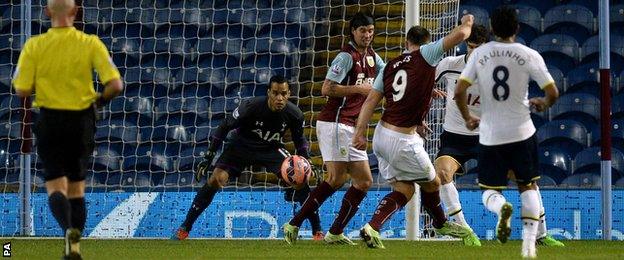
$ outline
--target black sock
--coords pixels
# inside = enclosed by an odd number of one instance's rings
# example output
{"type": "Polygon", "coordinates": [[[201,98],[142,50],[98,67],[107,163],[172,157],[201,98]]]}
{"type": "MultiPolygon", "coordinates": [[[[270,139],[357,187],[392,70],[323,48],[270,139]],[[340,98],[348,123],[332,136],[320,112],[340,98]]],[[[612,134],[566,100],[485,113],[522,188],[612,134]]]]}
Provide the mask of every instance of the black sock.
{"type": "Polygon", "coordinates": [[[57,221],[62,230],[64,235],[67,229],[71,227],[71,207],[67,197],[60,192],[56,191],[49,195],[49,206],[52,213],[54,217],[57,221]]]}
{"type": "Polygon", "coordinates": [[[218,190],[213,188],[207,183],[198,191],[188,212],[184,222],[181,226],[187,231],[191,230],[193,225],[197,219],[205,209],[209,206],[218,190]]]}
{"type": "Polygon", "coordinates": [[[75,198],[69,199],[69,202],[71,206],[71,223],[73,228],[77,228],[78,229],[82,232],[84,231],[86,219],[86,206],[84,197],[80,198],[75,198]]]}
{"type": "Polygon", "coordinates": [[[318,211],[319,210],[312,212],[308,217],[307,219],[309,220],[312,228],[313,234],[317,232],[318,231],[322,231],[320,217],[318,211]]]}

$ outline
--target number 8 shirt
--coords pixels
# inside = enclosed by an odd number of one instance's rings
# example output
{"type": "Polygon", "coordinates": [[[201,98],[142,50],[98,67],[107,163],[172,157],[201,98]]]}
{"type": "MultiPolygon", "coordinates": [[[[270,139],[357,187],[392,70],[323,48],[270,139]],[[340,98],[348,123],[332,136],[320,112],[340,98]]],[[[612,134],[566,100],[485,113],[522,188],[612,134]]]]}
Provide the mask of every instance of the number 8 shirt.
{"type": "Polygon", "coordinates": [[[541,89],[554,81],[547,69],[544,61],[540,54],[534,50],[519,43],[505,43],[493,41],[485,44],[474,50],[461,74],[459,79],[478,86],[481,97],[480,141],[481,144],[491,146],[517,142],[525,140],[532,136],[536,130],[530,117],[528,94],[529,79],[535,80],[541,89]]]}

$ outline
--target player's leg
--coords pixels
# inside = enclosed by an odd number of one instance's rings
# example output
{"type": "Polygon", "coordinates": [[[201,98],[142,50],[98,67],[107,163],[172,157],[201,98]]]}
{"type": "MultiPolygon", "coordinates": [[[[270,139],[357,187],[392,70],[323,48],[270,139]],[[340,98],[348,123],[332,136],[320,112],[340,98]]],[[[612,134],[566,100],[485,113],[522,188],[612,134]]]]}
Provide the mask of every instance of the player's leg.
{"type": "Polygon", "coordinates": [[[382,243],[379,232],[386,221],[390,219],[392,215],[404,207],[412,196],[413,196],[415,188],[414,183],[410,181],[397,181],[390,184],[392,185],[393,191],[386,195],[379,203],[371,219],[360,231],[360,236],[369,248],[385,248],[382,243]]]}
{"type": "Polygon", "coordinates": [[[327,168],[328,174],[327,179],[320,184],[313,190],[309,194],[309,195],[305,200],[298,211],[289,222],[284,225],[285,238],[289,244],[295,241],[298,236],[298,228],[302,225],[303,221],[311,216],[318,215],[318,210],[325,200],[335,193],[336,190],[342,187],[348,176],[346,173],[347,169],[347,162],[339,161],[328,161],[324,163],[327,168]]]}
{"type": "Polygon", "coordinates": [[[340,144],[348,144],[346,138],[341,138],[342,134],[338,124],[330,122],[317,121],[316,129],[319,146],[328,174],[327,179],[320,184],[313,190],[310,193],[307,200],[303,203],[300,209],[288,223],[284,224],[283,228],[285,233],[285,239],[289,244],[295,241],[298,235],[298,229],[306,218],[318,211],[321,205],[343,185],[347,178],[348,160],[347,153],[341,153],[340,144]]]}
{"type": "Polygon", "coordinates": [[[535,189],[538,194],[540,201],[540,219],[538,227],[537,244],[547,246],[565,246],[565,244],[557,240],[549,234],[547,228],[546,224],[545,211],[543,204],[541,193],[537,183],[535,183],[535,189]]]}
{"type": "Polygon", "coordinates": [[[76,181],[70,179],[68,186],[68,197],[70,205],[71,211],[71,224],[72,228],[68,232],[66,236],[70,246],[70,252],[75,255],[80,253],[80,239],[84,230],[86,221],[86,215],[85,190],[85,183],[84,179],[76,181]]]}
{"type": "Polygon", "coordinates": [[[478,164],[480,169],[478,175],[479,185],[483,191],[482,196],[482,201],[485,207],[491,212],[495,213],[498,217],[496,232],[497,239],[502,243],[506,243],[511,233],[511,217],[513,210],[512,205],[508,202],[501,192],[502,189],[506,188],[508,180],[507,175],[508,168],[506,158],[502,156],[503,152],[500,150],[500,146],[490,146],[480,145],[478,164]]]}
{"type": "Polygon", "coordinates": [[[478,238],[466,221],[464,217],[459,199],[459,194],[454,184],[453,179],[454,174],[461,166],[458,161],[452,157],[444,154],[436,159],[434,165],[436,174],[440,180],[440,190],[439,192],[440,198],[446,207],[446,211],[449,216],[455,220],[455,222],[471,230],[470,235],[463,237],[463,244],[470,246],[480,246],[481,244],[478,238]]]}
{"type": "Polygon", "coordinates": [[[211,203],[216,193],[227,184],[229,177],[228,170],[221,168],[217,166],[210,176],[206,184],[203,185],[197,193],[188,211],[184,221],[177,231],[171,238],[175,240],[182,240],[187,238],[194,224],[198,218],[211,203]]]}
{"type": "Polygon", "coordinates": [[[536,257],[536,248],[535,248],[538,232],[538,227],[540,219],[541,201],[535,181],[539,179],[538,164],[537,138],[535,135],[525,140],[506,145],[508,149],[511,166],[517,183],[522,205],[521,210],[521,217],[523,224],[523,228],[522,237],[523,241],[521,253],[523,257],[527,257],[531,258],[536,257]]]}
{"type": "Polygon", "coordinates": [[[344,229],[349,222],[357,212],[361,203],[372,183],[372,175],[368,161],[368,157],[365,151],[358,150],[351,147],[350,152],[351,162],[349,162],[349,173],[351,177],[351,185],[343,197],[340,210],[331,227],[325,241],[329,243],[338,243],[355,245],[344,234],[344,229]]]}

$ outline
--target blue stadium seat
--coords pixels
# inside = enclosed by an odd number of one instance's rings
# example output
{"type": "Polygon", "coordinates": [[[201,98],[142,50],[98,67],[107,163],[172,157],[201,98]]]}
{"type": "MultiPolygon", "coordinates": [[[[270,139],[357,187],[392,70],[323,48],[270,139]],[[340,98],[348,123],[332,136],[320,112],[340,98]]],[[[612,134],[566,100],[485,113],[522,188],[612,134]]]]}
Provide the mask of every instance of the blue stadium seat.
{"type": "MultiPolygon", "coordinates": [[[[114,8],[112,11],[111,18],[111,22],[114,23],[120,24],[125,23],[140,23],[141,21],[142,9],[141,9],[137,7],[124,7],[122,8],[114,8]]],[[[148,12],[150,11],[145,11],[148,12]]]]}
{"type": "Polygon", "coordinates": [[[474,17],[474,23],[476,24],[483,25],[487,27],[489,27],[489,16],[488,11],[478,6],[469,5],[465,5],[461,4],[459,8],[459,17],[460,19],[462,15],[468,14],[472,14],[474,17]]]}
{"type": "Polygon", "coordinates": [[[228,70],[226,80],[226,84],[247,83],[254,82],[256,74],[255,73],[256,69],[234,68],[228,70]]]}
{"type": "Polygon", "coordinates": [[[577,41],[582,42],[594,33],[594,20],[593,13],[584,6],[570,4],[572,5],[562,5],[556,6],[547,11],[544,17],[544,33],[559,33],[573,36],[577,41]]]}
{"type": "Polygon", "coordinates": [[[577,62],[579,44],[574,38],[568,35],[560,34],[544,34],[534,39],[529,46],[539,52],[544,58],[547,64],[551,64],[561,69],[564,73],[570,70],[577,62]]]}
{"type": "Polygon", "coordinates": [[[621,178],[615,182],[614,185],[617,187],[624,187],[624,178],[621,178]]]}
{"type": "MultiPolygon", "coordinates": [[[[567,4],[573,4],[582,6],[586,8],[592,12],[595,16],[598,16],[598,7],[599,3],[597,1],[577,0],[569,0],[565,1],[561,1],[564,2],[567,4]]],[[[611,2],[616,2],[614,1],[613,1],[611,2]]]]}
{"type": "Polygon", "coordinates": [[[558,183],[559,183],[566,177],[571,174],[572,163],[572,159],[570,155],[564,150],[556,148],[542,147],[538,148],[539,170],[541,175],[546,175],[550,177],[558,183]]]}
{"type": "Polygon", "coordinates": [[[166,100],[160,102],[157,107],[157,114],[159,118],[164,115],[171,116],[177,114],[181,114],[192,113],[196,115],[201,118],[207,118],[207,112],[209,109],[209,105],[207,100],[195,97],[183,98],[182,99],[181,95],[172,95],[166,100]]]}
{"type": "Polygon", "coordinates": [[[119,38],[131,38],[136,39],[153,37],[153,30],[142,23],[141,24],[135,23],[128,23],[130,24],[122,23],[114,23],[111,28],[111,33],[105,33],[106,37],[119,38]]]}
{"type": "Polygon", "coordinates": [[[141,83],[148,83],[151,85],[158,86],[157,89],[166,90],[165,93],[159,93],[154,90],[154,95],[164,94],[165,95],[171,91],[166,89],[173,89],[177,83],[175,78],[176,72],[174,69],[173,71],[166,65],[159,65],[159,67],[150,67],[151,63],[147,63],[142,66],[144,68],[141,72],[141,83]]]}
{"type": "Polygon", "coordinates": [[[165,153],[166,146],[155,143],[139,146],[135,154],[124,155],[123,168],[124,172],[129,171],[139,171],[162,172],[170,172],[173,168],[172,159],[168,156],[165,153]]]}
{"type": "Polygon", "coordinates": [[[132,121],[112,120],[102,120],[97,122],[96,127],[95,139],[97,144],[107,144],[112,149],[120,153],[124,153],[127,151],[132,151],[137,144],[138,146],[139,136],[139,129],[132,121]]]}
{"type": "Polygon", "coordinates": [[[564,77],[564,73],[558,68],[554,66],[547,66],[547,68],[549,72],[553,78],[555,82],[556,86],[560,93],[560,95],[563,93],[566,88],[564,77]]]}
{"type": "MultiPolygon", "coordinates": [[[[149,136],[149,139],[143,139],[146,141],[150,140],[155,141],[159,141],[163,140],[167,142],[171,142],[188,143],[191,139],[190,133],[185,126],[181,125],[159,125],[150,129],[146,129],[145,137],[149,136]],[[151,134],[147,132],[151,130],[151,134]]],[[[142,132],[142,138],[144,135],[142,132]]]]}
{"type": "MultiPolygon", "coordinates": [[[[517,35],[529,42],[530,42],[542,33],[542,19],[540,11],[535,8],[531,6],[523,5],[515,5],[514,7],[518,13],[518,21],[520,24],[520,31],[517,35]]],[[[485,24],[487,28],[487,24],[485,24]]]]}
{"type": "Polygon", "coordinates": [[[184,172],[180,173],[166,174],[161,184],[158,184],[166,187],[170,187],[181,188],[188,187],[192,186],[192,185],[194,181],[194,177],[192,172],[184,172]]]}
{"type": "Polygon", "coordinates": [[[569,93],[560,97],[558,101],[550,108],[550,117],[556,120],[561,119],[571,119],[581,123],[585,126],[586,129],[590,129],[593,125],[597,124],[600,117],[600,101],[596,97],[589,94],[579,93],[569,93]]]}
{"type": "Polygon", "coordinates": [[[177,171],[181,172],[188,171],[193,171],[195,166],[202,161],[206,151],[208,150],[208,146],[198,145],[197,146],[190,148],[182,150],[180,153],[179,159],[177,161],[177,171]]]}
{"type": "MultiPolygon", "coordinates": [[[[600,48],[599,39],[599,35],[595,35],[587,39],[582,45],[582,54],[580,58],[584,61],[589,58],[598,55],[600,48]]],[[[610,52],[619,56],[624,57],[624,36],[614,35],[610,35],[610,52]]]]}
{"type": "Polygon", "coordinates": [[[209,118],[213,117],[214,116],[221,117],[225,116],[225,113],[228,113],[232,111],[237,107],[240,100],[236,98],[217,97],[212,99],[211,98],[209,109],[210,107],[210,114],[209,118]]]}
{"type": "Polygon", "coordinates": [[[574,187],[593,188],[597,188],[601,186],[601,179],[600,175],[592,173],[583,173],[585,174],[572,175],[568,177],[562,181],[561,186],[566,187],[574,187]]]}
{"type": "Polygon", "coordinates": [[[620,4],[610,6],[610,20],[609,18],[610,24],[610,28],[621,28],[624,24],[624,3],[620,4]]]}
{"type": "Polygon", "coordinates": [[[540,147],[558,148],[567,152],[572,156],[574,156],[583,149],[588,146],[588,141],[587,137],[588,131],[581,123],[571,120],[557,120],[548,122],[539,128],[537,132],[538,141],[540,147]]]}
{"type": "Polygon", "coordinates": [[[20,139],[22,135],[21,134],[22,124],[21,120],[12,119],[11,121],[0,121],[0,139],[3,139],[8,138],[8,139],[13,141],[14,142],[18,141],[18,139],[20,139]]]}
{"type": "Polygon", "coordinates": [[[244,47],[246,51],[261,54],[271,53],[282,54],[287,54],[292,53],[298,50],[289,42],[283,39],[266,39],[258,38],[256,39],[250,39],[245,42],[244,47]]]}
{"type": "Polygon", "coordinates": [[[211,89],[211,85],[207,85],[189,84],[190,85],[183,86],[180,91],[180,94],[182,98],[199,98],[205,100],[207,100],[212,97],[211,89]]]}
{"type": "Polygon", "coordinates": [[[257,37],[261,38],[284,39],[290,42],[294,46],[299,49],[306,49],[307,43],[310,35],[308,31],[302,29],[301,25],[297,24],[277,23],[266,25],[258,32],[257,37]]]}
{"type": "MultiPolygon", "coordinates": [[[[596,172],[600,172],[601,166],[601,154],[600,156],[601,148],[599,147],[590,147],[580,152],[576,155],[574,159],[575,163],[575,167],[572,174],[578,174],[596,172]]],[[[624,174],[624,154],[617,149],[612,149],[611,159],[612,175],[612,179],[615,180],[624,174]]]]}
{"type": "Polygon", "coordinates": [[[106,172],[117,172],[121,169],[120,165],[121,155],[116,151],[111,149],[107,146],[101,145],[94,150],[93,154],[92,165],[91,169],[97,172],[105,171],[106,172]]]}
{"type": "MultiPolygon", "coordinates": [[[[583,64],[575,68],[568,72],[567,77],[568,78],[566,92],[569,93],[586,93],[591,94],[596,97],[600,97],[599,72],[599,63],[597,61],[589,63],[583,64]]],[[[612,73],[611,77],[612,81],[611,85],[616,86],[615,75],[612,73]]]]}
{"type": "Polygon", "coordinates": [[[183,69],[179,72],[178,76],[182,81],[185,84],[192,86],[201,86],[201,88],[209,88],[210,82],[210,74],[213,70],[199,67],[191,67],[183,69]]]}
{"type": "MultiPolygon", "coordinates": [[[[612,147],[624,152],[624,120],[620,119],[615,119],[611,121],[611,143],[612,147]]],[[[602,140],[600,129],[601,131],[601,125],[596,125],[593,129],[591,134],[592,138],[592,146],[600,146],[601,138],[602,140]]]]}
{"type": "Polygon", "coordinates": [[[212,133],[212,132],[216,130],[222,121],[224,119],[220,118],[211,118],[209,121],[204,123],[200,125],[195,128],[195,132],[194,141],[198,144],[207,144],[209,139],[209,137],[212,133]]]}
{"type": "Polygon", "coordinates": [[[557,186],[558,182],[554,179],[547,175],[542,175],[541,174],[540,179],[537,180],[537,183],[539,187],[553,187],[557,186]]]}
{"type": "Polygon", "coordinates": [[[124,97],[119,97],[112,100],[109,106],[111,110],[111,118],[120,118],[133,123],[139,126],[144,126],[149,125],[153,123],[153,115],[154,111],[152,99],[148,97],[134,96],[126,96],[124,97]],[[113,110],[115,108],[119,108],[120,110],[117,109],[113,110]]]}
{"type": "Polygon", "coordinates": [[[86,7],[82,9],[83,16],[82,20],[84,23],[84,32],[91,34],[96,34],[100,32],[108,30],[114,21],[113,18],[113,10],[106,8],[102,8],[100,9],[92,7],[86,7]]]}
{"type": "Polygon", "coordinates": [[[1,101],[0,106],[0,119],[4,119],[21,120],[21,114],[19,110],[22,106],[22,102],[20,98],[18,96],[14,95],[9,95],[11,96],[6,97],[1,101]]]}
{"type": "Polygon", "coordinates": [[[470,174],[465,174],[460,176],[455,179],[455,183],[457,186],[464,187],[473,187],[478,185],[478,174],[474,173],[470,174]]]}
{"type": "Polygon", "coordinates": [[[611,106],[612,112],[612,119],[616,120],[619,119],[624,119],[624,93],[620,93],[612,98],[612,108],[611,106]]]}

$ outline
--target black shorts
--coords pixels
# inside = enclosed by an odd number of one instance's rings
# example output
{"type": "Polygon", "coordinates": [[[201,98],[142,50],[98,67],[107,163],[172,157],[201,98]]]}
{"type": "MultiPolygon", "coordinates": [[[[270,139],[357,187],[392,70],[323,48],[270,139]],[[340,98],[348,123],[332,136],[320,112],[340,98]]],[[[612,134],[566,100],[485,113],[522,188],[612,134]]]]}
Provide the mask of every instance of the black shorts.
{"type": "Polygon", "coordinates": [[[471,159],[477,159],[479,151],[480,144],[479,143],[479,135],[470,136],[472,135],[463,135],[450,132],[444,130],[440,136],[440,141],[441,145],[437,154],[436,159],[444,156],[448,156],[453,158],[461,166],[456,173],[463,173],[464,171],[463,166],[465,162],[471,159]]]}
{"type": "Polygon", "coordinates": [[[41,108],[37,121],[35,122],[33,130],[36,136],[37,153],[42,162],[44,173],[44,180],[47,181],[65,176],[71,181],[81,181],[85,179],[85,175],[86,169],[89,159],[93,152],[95,144],[94,138],[95,130],[95,112],[93,108],[80,111],[54,110],[41,108]]]}
{"type": "Polygon", "coordinates": [[[538,171],[539,167],[537,145],[537,138],[535,134],[528,139],[521,141],[507,144],[491,146],[480,145],[480,150],[478,162],[479,172],[478,174],[479,184],[482,188],[501,189],[506,187],[508,183],[508,171],[513,170],[515,177],[517,183],[521,185],[527,185],[541,178],[538,171]]]}
{"type": "Polygon", "coordinates": [[[282,148],[272,148],[261,150],[249,148],[239,144],[228,144],[223,152],[217,160],[215,166],[224,170],[227,171],[230,176],[238,177],[245,168],[251,166],[262,166],[266,167],[267,172],[274,173],[279,178],[281,178],[281,165],[285,159],[290,155],[286,149],[282,148]]]}

